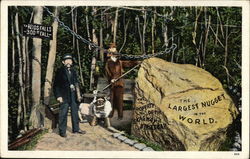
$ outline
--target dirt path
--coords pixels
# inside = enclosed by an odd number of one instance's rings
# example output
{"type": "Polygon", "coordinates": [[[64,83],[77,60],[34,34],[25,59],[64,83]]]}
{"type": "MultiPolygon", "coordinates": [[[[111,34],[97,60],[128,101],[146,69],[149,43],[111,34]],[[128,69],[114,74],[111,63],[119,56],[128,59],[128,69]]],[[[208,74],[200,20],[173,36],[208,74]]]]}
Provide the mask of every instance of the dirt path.
{"type": "MultiPolygon", "coordinates": [[[[68,151],[73,150],[78,151],[76,150],[87,151],[92,151],[90,150],[97,151],[138,151],[138,150],[124,143],[113,137],[112,138],[112,133],[101,126],[99,125],[93,127],[88,124],[90,123],[80,123],[80,128],[81,130],[85,130],[87,133],[83,135],[79,134],[74,134],[72,133],[70,116],[68,116],[67,138],[60,137],[56,131],[47,133],[39,140],[37,146],[36,144],[35,150],[64,150],[68,151]]],[[[125,112],[124,116],[126,116],[124,120],[120,121],[119,122],[127,122],[128,119],[130,119],[131,112],[125,112]]],[[[119,124],[118,122],[116,115],[115,115],[112,120],[112,124],[119,124]]]]}

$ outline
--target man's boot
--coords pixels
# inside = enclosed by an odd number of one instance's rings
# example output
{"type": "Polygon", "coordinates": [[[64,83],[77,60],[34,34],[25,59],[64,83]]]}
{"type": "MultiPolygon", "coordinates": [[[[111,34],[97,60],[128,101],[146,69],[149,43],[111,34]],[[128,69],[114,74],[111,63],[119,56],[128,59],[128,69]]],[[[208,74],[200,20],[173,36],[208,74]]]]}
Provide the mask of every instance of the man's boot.
{"type": "Polygon", "coordinates": [[[110,118],[106,117],[105,120],[105,126],[108,127],[106,128],[111,127],[110,120],[110,118]]]}
{"type": "Polygon", "coordinates": [[[90,124],[92,126],[96,126],[97,124],[97,120],[96,116],[94,116],[90,124]]]}

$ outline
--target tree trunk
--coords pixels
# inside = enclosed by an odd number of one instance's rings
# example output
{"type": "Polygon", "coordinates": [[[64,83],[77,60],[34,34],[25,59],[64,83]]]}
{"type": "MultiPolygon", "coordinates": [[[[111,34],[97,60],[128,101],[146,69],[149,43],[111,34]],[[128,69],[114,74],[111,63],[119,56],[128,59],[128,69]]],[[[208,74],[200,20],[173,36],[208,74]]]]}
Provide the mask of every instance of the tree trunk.
{"type": "MultiPolygon", "coordinates": [[[[75,25],[75,16],[73,8],[74,8],[72,5],[71,10],[71,15],[72,19],[71,17],[72,25],[72,29],[75,33],[76,32],[75,25]]],[[[76,42],[75,41],[76,39],[74,35],[72,36],[73,40],[73,52],[75,53],[76,48],[75,50],[76,47],[76,43],[75,45],[76,42]]]]}
{"type": "MultiPolygon", "coordinates": [[[[172,38],[171,36],[172,42],[173,45],[174,41],[174,30],[172,30],[171,34],[172,32],[172,38]]],[[[171,62],[174,62],[174,51],[172,51],[171,62]]],[[[177,46],[178,46],[178,45],[177,44],[177,46]]]]}
{"type": "Polygon", "coordinates": [[[183,59],[183,64],[186,64],[185,55],[185,48],[183,44],[182,45],[182,51],[183,49],[182,53],[183,51],[183,56],[182,61],[183,59]]]}
{"type": "Polygon", "coordinates": [[[104,20],[103,13],[101,10],[101,21],[102,23],[100,27],[100,46],[102,49],[100,51],[100,59],[103,64],[104,61],[104,51],[103,46],[104,48],[103,43],[103,24],[104,20]]]}
{"type": "MultiPolygon", "coordinates": [[[[96,35],[96,28],[93,27],[92,30],[92,42],[98,45],[98,39],[96,35]]],[[[97,11],[97,8],[95,7],[93,7],[92,14],[92,16],[95,16],[97,11]]]]}
{"type": "Polygon", "coordinates": [[[202,44],[203,46],[202,40],[203,42],[203,35],[202,37],[203,32],[201,32],[200,37],[199,43],[200,44],[196,45],[196,55],[195,60],[196,64],[194,64],[198,67],[201,67],[202,66],[201,61],[201,57],[203,49],[201,48],[203,48],[202,44]]]}
{"type": "MultiPolygon", "coordinates": [[[[86,24],[87,36],[89,41],[91,41],[90,32],[89,25],[88,12],[88,5],[85,10],[86,14],[85,16],[86,24]]],[[[89,44],[89,50],[91,50],[91,46],[89,44]]]]}
{"type": "Polygon", "coordinates": [[[14,83],[15,81],[15,37],[14,39],[15,35],[14,29],[15,25],[14,24],[15,18],[13,14],[11,14],[11,19],[12,17],[11,22],[11,27],[12,41],[12,68],[11,79],[11,83],[14,83]]]}
{"type": "Polygon", "coordinates": [[[17,41],[17,47],[18,57],[19,67],[19,71],[18,75],[20,88],[19,94],[18,105],[18,112],[17,123],[17,127],[18,129],[22,129],[23,127],[23,115],[21,114],[25,113],[22,111],[25,106],[24,99],[23,100],[24,95],[23,92],[24,94],[23,87],[24,89],[23,82],[23,72],[22,67],[23,69],[22,60],[21,43],[20,37],[19,22],[19,15],[20,14],[16,13],[15,18],[16,37],[17,41]]]}
{"type": "Polygon", "coordinates": [[[126,39],[127,39],[127,28],[128,28],[129,20],[128,21],[127,24],[126,24],[125,19],[127,19],[125,17],[126,10],[124,10],[124,15],[123,15],[123,25],[124,25],[124,40],[122,45],[119,51],[119,54],[123,48],[126,42],[126,39]],[[126,25],[125,24],[126,24],[126,25]]]}
{"type": "MultiPolygon", "coordinates": [[[[92,68],[93,66],[93,62],[94,60],[96,65],[96,59],[95,55],[97,55],[97,51],[98,51],[95,47],[94,52],[94,54],[92,58],[92,62],[90,76],[90,88],[88,89],[92,90],[93,89],[94,79],[94,68],[92,68]]],[[[92,42],[98,45],[98,40],[96,34],[96,28],[93,27],[92,30],[92,42]]],[[[92,14],[93,17],[96,15],[97,9],[96,7],[93,7],[92,14]]]]}
{"type": "Polygon", "coordinates": [[[22,74],[22,87],[21,92],[22,92],[21,96],[22,94],[23,108],[23,115],[24,125],[24,129],[26,132],[26,111],[27,113],[26,103],[25,96],[27,87],[26,84],[26,66],[27,62],[25,56],[26,58],[26,37],[23,36],[22,39],[22,59],[21,59],[23,64],[22,65],[22,70],[21,68],[22,74]]]}
{"type": "Polygon", "coordinates": [[[196,40],[197,32],[198,20],[200,16],[202,9],[202,7],[199,12],[198,14],[198,7],[195,7],[195,16],[196,14],[195,22],[194,31],[192,32],[192,36],[193,40],[192,41],[196,48],[196,55],[195,60],[196,64],[195,64],[197,67],[200,62],[200,56],[199,54],[200,50],[199,48],[201,43],[202,38],[202,34],[201,32],[200,43],[199,45],[197,45],[196,40]]]}
{"type": "Polygon", "coordinates": [[[91,68],[90,72],[91,70],[90,75],[90,88],[88,88],[92,91],[93,90],[94,80],[94,73],[96,65],[96,57],[94,56],[93,55],[91,64],[91,68]]]}
{"type": "MultiPolygon", "coordinates": [[[[44,119],[43,112],[45,110],[41,110],[42,107],[40,106],[41,88],[41,48],[42,40],[39,38],[33,38],[33,45],[34,49],[33,50],[32,69],[32,110],[30,119],[31,125],[32,127],[37,128],[42,126],[43,124],[44,119]]],[[[37,7],[34,7],[34,18],[33,23],[37,24],[41,24],[42,23],[43,13],[43,8],[39,6],[35,6],[37,7]]]]}
{"type": "MultiPolygon", "coordinates": [[[[52,23],[53,31],[53,40],[50,40],[50,48],[48,56],[48,61],[47,65],[45,81],[44,88],[44,103],[47,105],[49,105],[50,97],[52,90],[52,81],[54,69],[55,60],[56,56],[57,44],[57,37],[58,25],[58,21],[54,20],[53,25],[52,23]]],[[[59,8],[57,7],[55,7],[55,13],[54,13],[57,18],[59,15],[59,8]]]]}
{"type": "MultiPolygon", "coordinates": [[[[47,65],[45,81],[44,88],[44,103],[45,105],[49,105],[50,103],[50,97],[52,92],[52,83],[54,68],[55,61],[56,57],[57,43],[57,37],[58,25],[58,21],[54,20],[53,25],[52,23],[53,31],[53,40],[50,41],[50,48],[48,56],[48,61],[47,65]]],[[[55,119],[55,118],[51,112],[52,111],[49,111],[47,107],[45,107],[46,117],[45,121],[47,121],[44,124],[45,128],[54,128],[55,126],[54,127],[52,126],[55,119]]],[[[58,17],[60,8],[59,7],[55,7],[55,16],[58,17]]]]}
{"type": "Polygon", "coordinates": [[[223,27],[222,23],[221,18],[218,7],[216,7],[217,14],[217,18],[218,16],[220,26],[222,37],[225,38],[224,34],[223,27]]]}
{"type": "Polygon", "coordinates": [[[143,47],[142,36],[140,28],[140,21],[139,16],[136,16],[136,18],[138,25],[138,31],[140,39],[141,49],[142,54],[143,52],[143,48],[142,45],[143,47]]]}
{"type": "MultiPolygon", "coordinates": [[[[165,21],[164,21],[162,25],[163,35],[164,40],[164,44],[167,49],[168,46],[168,42],[169,44],[168,37],[167,33],[168,31],[168,27],[165,21]]],[[[167,16],[169,14],[165,12],[166,8],[164,8],[164,16],[167,16]]]]}
{"type": "Polygon", "coordinates": [[[227,65],[228,51],[228,17],[227,20],[226,26],[225,39],[225,53],[224,64],[225,68],[227,65]]]}
{"type": "Polygon", "coordinates": [[[155,52],[154,39],[155,28],[156,14],[156,7],[154,7],[154,14],[151,20],[152,20],[152,25],[151,32],[152,44],[151,42],[152,46],[152,54],[156,53],[155,52]]]}
{"type": "Polygon", "coordinates": [[[19,91],[18,103],[17,116],[17,126],[18,132],[21,128],[21,122],[22,118],[21,120],[22,117],[22,113],[21,115],[22,111],[22,102],[21,95],[21,91],[19,91]]]}
{"type": "MultiPolygon", "coordinates": [[[[30,68],[31,68],[30,63],[29,48],[28,49],[29,39],[31,38],[27,37],[26,38],[25,46],[26,58],[25,56],[26,60],[26,64],[27,62],[26,67],[26,94],[25,94],[27,106],[27,111],[30,111],[30,92],[31,88],[30,79],[30,73],[31,75],[30,68]]],[[[33,22],[32,21],[34,12],[32,12],[29,23],[33,22]]]]}
{"type": "Polygon", "coordinates": [[[214,49],[213,50],[212,55],[215,56],[215,49],[217,46],[218,39],[217,41],[219,27],[219,19],[217,15],[216,24],[217,24],[216,27],[216,35],[214,36],[216,36],[214,45],[216,46],[212,48],[214,49]]]}
{"type": "Polygon", "coordinates": [[[195,7],[195,16],[196,14],[195,23],[194,30],[192,34],[193,40],[193,44],[196,45],[197,48],[196,40],[197,30],[198,23],[198,20],[200,16],[202,10],[201,8],[198,14],[198,7],[195,7]]]}
{"type": "Polygon", "coordinates": [[[113,34],[113,43],[116,43],[116,38],[117,30],[118,16],[118,12],[119,8],[116,8],[115,17],[114,23],[113,28],[114,26],[113,31],[114,31],[113,34]]]}
{"type": "Polygon", "coordinates": [[[142,50],[143,54],[146,54],[145,43],[145,36],[146,32],[147,20],[147,12],[143,6],[143,12],[142,10],[143,14],[143,17],[144,21],[143,25],[142,40],[142,50]]]}
{"type": "MultiPolygon", "coordinates": [[[[81,67],[82,62],[80,56],[79,45],[79,41],[80,40],[76,39],[76,49],[78,57],[79,72],[81,83],[83,87],[84,85],[84,83],[82,71],[82,65],[81,67]]],[[[77,9],[75,9],[74,12],[75,12],[74,19],[74,24],[75,32],[78,33],[77,22],[77,9]]]]}
{"type": "Polygon", "coordinates": [[[25,49],[26,55],[25,53],[26,63],[26,79],[25,83],[26,87],[25,95],[26,99],[26,103],[27,111],[31,110],[30,109],[30,90],[31,86],[30,81],[30,61],[29,56],[28,45],[29,37],[27,37],[25,43],[25,47],[26,51],[25,49]]]}
{"type": "Polygon", "coordinates": [[[24,36],[23,35],[21,39],[22,43],[22,65],[23,63],[22,72],[22,76],[24,77],[22,77],[24,84],[23,82],[24,86],[25,89],[26,85],[25,87],[26,82],[25,84],[26,80],[26,76],[24,75],[26,75],[26,71],[28,71],[24,68],[26,68],[26,57],[25,59],[26,55],[26,37],[24,36]]]}
{"type": "Polygon", "coordinates": [[[211,17],[209,14],[208,22],[206,26],[206,31],[204,45],[203,53],[202,60],[202,68],[205,68],[205,63],[206,49],[208,41],[208,38],[210,26],[211,21],[211,17]]]}
{"type": "MultiPolygon", "coordinates": [[[[180,44],[180,36],[178,36],[177,39],[177,49],[179,50],[181,45],[180,44]]],[[[179,52],[177,55],[176,53],[176,58],[175,62],[178,63],[179,63],[179,59],[180,55],[179,52]]]]}

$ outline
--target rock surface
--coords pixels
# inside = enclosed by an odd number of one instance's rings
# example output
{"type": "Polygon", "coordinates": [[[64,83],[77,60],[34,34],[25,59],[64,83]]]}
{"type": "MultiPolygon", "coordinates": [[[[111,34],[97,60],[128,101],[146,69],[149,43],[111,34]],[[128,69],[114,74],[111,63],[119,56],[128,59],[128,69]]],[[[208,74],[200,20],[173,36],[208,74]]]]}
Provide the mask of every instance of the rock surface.
{"type": "Polygon", "coordinates": [[[122,141],[127,140],[125,139],[129,139],[128,138],[122,135],[120,136],[117,137],[117,138],[122,141]]]}
{"type": "Polygon", "coordinates": [[[155,151],[150,147],[146,147],[141,150],[143,151],[155,151]]]}
{"type": "Polygon", "coordinates": [[[224,90],[220,82],[208,72],[202,69],[189,64],[176,64],[168,62],[158,58],[151,58],[144,61],[140,67],[136,81],[136,86],[135,91],[136,95],[135,110],[133,115],[132,130],[133,135],[147,139],[153,142],[161,144],[165,150],[172,150],[177,151],[182,150],[193,151],[210,151],[217,150],[221,144],[225,139],[227,129],[236,117],[238,112],[233,102],[229,96],[224,90]]]}
{"type": "Polygon", "coordinates": [[[134,147],[140,150],[142,150],[147,147],[146,145],[141,143],[138,143],[134,145],[134,147]]]}
{"type": "Polygon", "coordinates": [[[137,143],[137,141],[129,139],[124,140],[124,143],[129,144],[131,146],[137,143]]]}

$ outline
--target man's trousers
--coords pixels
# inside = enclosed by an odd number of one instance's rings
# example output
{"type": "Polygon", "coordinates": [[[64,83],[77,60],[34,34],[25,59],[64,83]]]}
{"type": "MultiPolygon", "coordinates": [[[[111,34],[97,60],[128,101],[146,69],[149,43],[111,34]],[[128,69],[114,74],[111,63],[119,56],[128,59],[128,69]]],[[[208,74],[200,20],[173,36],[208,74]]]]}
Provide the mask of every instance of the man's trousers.
{"type": "Polygon", "coordinates": [[[67,124],[67,119],[68,109],[70,106],[71,110],[72,130],[74,132],[78,132],[79,130],[79,125],[78,108],[79,110],[78,106],[73,97],[72,98],[70,103],[63,103],[60,105],[59,112],[59,134],[62,135],[66,134],[67,124]]]}
{"type": "Polygon", "coordinates": [[[114,111],[114,109],[117,109],[118,113],[118,118],[123,118],[123,101],[124,87],[120,86],[115,86],[111,88],[111,98],[112,110],[109,116],[109,117],[113,117],[114,111]]]}

